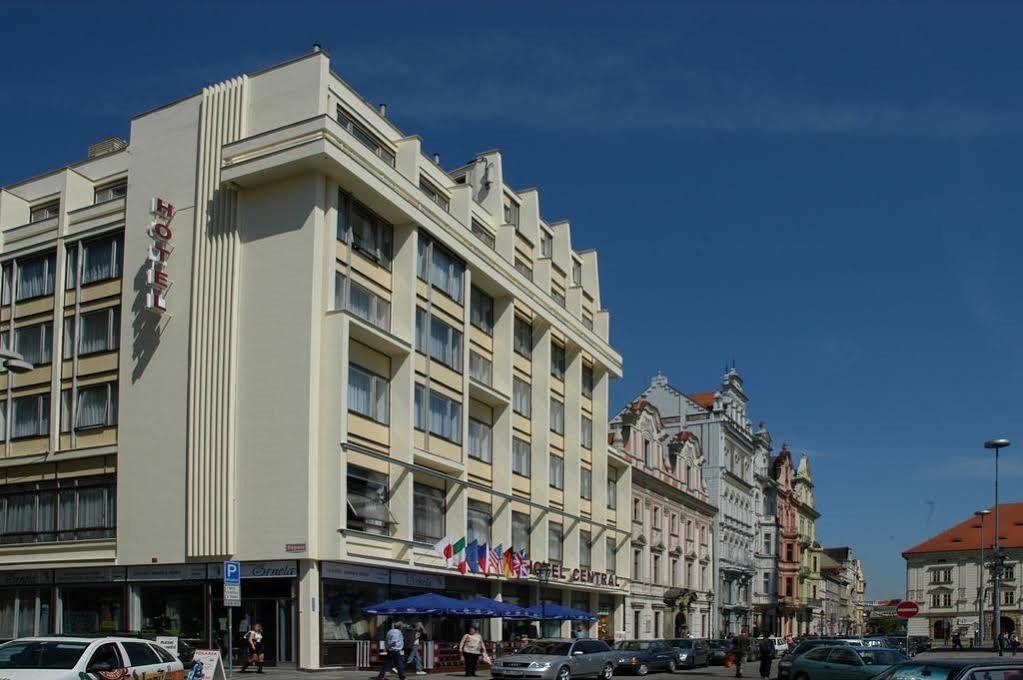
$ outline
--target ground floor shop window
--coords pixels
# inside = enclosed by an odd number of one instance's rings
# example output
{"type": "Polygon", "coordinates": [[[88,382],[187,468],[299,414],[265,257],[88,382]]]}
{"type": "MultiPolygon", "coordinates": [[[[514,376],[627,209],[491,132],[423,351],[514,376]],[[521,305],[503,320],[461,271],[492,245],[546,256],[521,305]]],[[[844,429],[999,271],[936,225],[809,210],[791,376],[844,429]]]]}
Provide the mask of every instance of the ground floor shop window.
{"type": "Polygon", "coordinates": [[[63,633],[72,635],[108,633],[125,629],[123,615],[124,587],[120,585],[105,586],[98,585],[85,587],[61,587],[63,633]]]}
{"type": "Polygon", "coordinates": [[[388,600],[388,585],[357,582],[324,581],[322,600],[322,636],[324,641],[370,640],[376,638],[376,617],[362,613],[362,607],[388,600]]]}
{"type": "MultiPolygon", "coordinates": [[[[502,640],[511,641],[522,639],[526,637],[533,639],[537,637],[537,629],[534,621],[519,621],[511,619],[502,619],[502,640]]],[[[502,591],[502,601],[509,604],[526,608],[530,607],[530,585],[520,585],[504,584],[502,591]]]]}
{"type": "Polygon", "coordinates": [[[27,588],[0,590],[0,640],[7,640],[19,637],[49,635],[51,631],[51,618],[52,588],[27,588]]]}
{"type": "Polygon", "coordinates": [[[149,638],[159,635],[175,636],[187,641],[199,641],[203,640],[204,620],[204,586],[200,584],[182,585],[143,585],[139,587],[139,592],[141,611],[141,633],[149,638]]]}

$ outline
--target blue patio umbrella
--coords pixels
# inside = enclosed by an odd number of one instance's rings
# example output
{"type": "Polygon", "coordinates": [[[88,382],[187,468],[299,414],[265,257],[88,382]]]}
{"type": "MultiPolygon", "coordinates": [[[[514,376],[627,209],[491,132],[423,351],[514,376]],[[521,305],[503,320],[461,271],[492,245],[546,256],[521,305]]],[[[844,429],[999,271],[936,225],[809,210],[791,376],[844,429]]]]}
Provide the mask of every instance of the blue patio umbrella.
{"type": "MultiPolygon", "coordinates": [[[[468,615],[465,602],[434,593],[427,593],[381,603],[362,608],[363,612],[368,614],[397,616],[406,615],[468,615]]],[[[493,610],[481,610],[476,616],[493,616],[493,610]]]]}
{"type": "MultiPolygon", "coordinates": [[[[525,608],[484,597],[479,597],[462,602],[463,606],[470,609],[493,612],[488,617],[493,617],[515,619],[529,618],[529,612],[525,608]]],[[[473,616],[487,617],[489,615],[475,614],[466,614],[473,616]]]]}
{"type": "Polygon", "coordinates": [[[554,604],[548,604],[544,605],[536,605],[525,610],[528,614],[525,618],[532,620],[562,620],[597,621],[598,617],[592,614],[560,605],[554,604]]]}

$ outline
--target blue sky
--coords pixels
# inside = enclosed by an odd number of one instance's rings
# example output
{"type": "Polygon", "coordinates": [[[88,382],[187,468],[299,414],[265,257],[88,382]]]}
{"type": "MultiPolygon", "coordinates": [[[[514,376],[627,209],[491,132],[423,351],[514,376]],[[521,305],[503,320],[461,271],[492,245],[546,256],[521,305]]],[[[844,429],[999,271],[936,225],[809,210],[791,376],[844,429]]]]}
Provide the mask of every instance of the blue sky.
{"type": "Polygon", "coordinates": [[[872,596],[897,595],[905,583],[901,551],[991,502],[993,471],[981,442],[995,434],[1015,439],[1002,467],[1006,500],[1023,500],[1021,401],[1023,310],[1021,172],[1023,153],[1023,54],[1017,41],[1023,6],[1006,3],[463,3],[294,3],[286,10],[270,3],[132,4],[5,4],[0,54],[7,67],[0,74],[0,185],[80,159],[88,143],[111,134],[127,135],[129,116],[199,90],[202,85],[302,54],[317,40],[332,56],[334,69],[371,101],[388,103],[391,118],[451,168],[495,146],[503,151],[508,181],[520,188],[539,186],[544,217],[571,220],[576,247],[599,249],[604,303],[613,315],[612,341],[625,357],[625,377],[612,387],[613,405],[623,405],[659,369],[686,392],[712,389],[733,358],[746,381],[754,421],[766,420],[776,442],[811,455],[822,519],[817,530],[825,545],[850,544],[864,560],[872,596]]]}

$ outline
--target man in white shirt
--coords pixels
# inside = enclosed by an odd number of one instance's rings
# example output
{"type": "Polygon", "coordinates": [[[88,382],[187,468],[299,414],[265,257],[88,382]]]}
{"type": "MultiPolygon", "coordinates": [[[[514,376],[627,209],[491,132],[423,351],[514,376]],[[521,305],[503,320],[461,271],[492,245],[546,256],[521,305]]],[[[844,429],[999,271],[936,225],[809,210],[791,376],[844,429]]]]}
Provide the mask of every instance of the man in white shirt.
{"type": "Polygon", "coordinates": [[[385,647],[386,655],[383,659],[381,668],[377,677],[380,680],[385,680],[389,671],[393,666],[397,671],[399,680],[405,680],[405,661],[403,652],[404,644],[404,639],[403,634],[397,621],[392,621],[391,627],[386,634],[385,639],[385,647]]]}

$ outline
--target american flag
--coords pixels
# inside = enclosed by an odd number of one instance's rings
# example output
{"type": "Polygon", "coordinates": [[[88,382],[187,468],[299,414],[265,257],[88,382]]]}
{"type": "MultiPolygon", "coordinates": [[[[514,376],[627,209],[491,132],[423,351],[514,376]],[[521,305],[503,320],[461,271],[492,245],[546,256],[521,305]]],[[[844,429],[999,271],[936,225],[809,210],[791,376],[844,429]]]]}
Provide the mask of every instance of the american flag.
{"type": "Polygon", "coordinates": [[[499,545],[489,550],[489,562],[487,572],[488,576],[492,573],[496,575],[501,575],[503,571],[502,565],[503,545],[499,545]]]}

